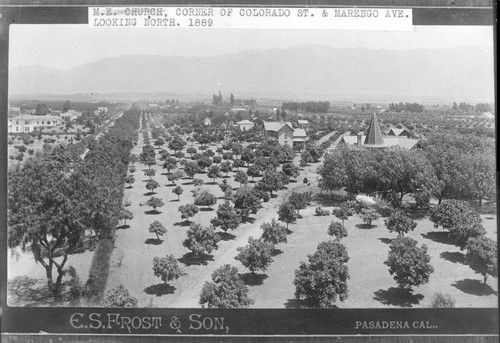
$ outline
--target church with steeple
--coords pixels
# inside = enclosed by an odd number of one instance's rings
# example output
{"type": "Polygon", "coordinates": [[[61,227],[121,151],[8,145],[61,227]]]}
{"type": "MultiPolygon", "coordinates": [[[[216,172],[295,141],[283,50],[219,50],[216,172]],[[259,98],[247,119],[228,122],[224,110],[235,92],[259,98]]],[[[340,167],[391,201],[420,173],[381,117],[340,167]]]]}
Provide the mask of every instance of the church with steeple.
{"type": "Polygon", "coordinates": [[[409,138],[406,136],[399,136],[383,135],[377,119],[376,113],[373,113],[366,135],[360,132],[357,136],[349,136],[345,135],[339,140],[339,145],[343,144],[350,148],[382,148],[399,147],[405,149],[418,149],[422,147],[420,141],[421,140],[409,138]]]}

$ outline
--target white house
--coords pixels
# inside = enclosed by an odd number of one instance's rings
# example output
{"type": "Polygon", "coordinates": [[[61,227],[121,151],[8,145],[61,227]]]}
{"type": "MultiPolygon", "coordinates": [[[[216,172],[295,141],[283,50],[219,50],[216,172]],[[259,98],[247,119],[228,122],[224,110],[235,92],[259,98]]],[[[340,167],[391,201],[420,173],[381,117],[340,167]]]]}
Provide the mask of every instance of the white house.
{"type": "Polygon", "coordinates": [[[250,129],[254,127],[255,124],[251,121],[247,120],[243,120],[236,123],[236,125],[238,125],[241,131],[245,131],[250,129]]]}
{"type": "Polygon", "coordinates": [[[52,116],[40,116],[28,115],[24,114],[19,116],[9,119],[8,128],[8,133],[28,133],[33,131],[36,129],[48,129],[53,128],[61,124],[62,119],[60,117],[52,116]]]}

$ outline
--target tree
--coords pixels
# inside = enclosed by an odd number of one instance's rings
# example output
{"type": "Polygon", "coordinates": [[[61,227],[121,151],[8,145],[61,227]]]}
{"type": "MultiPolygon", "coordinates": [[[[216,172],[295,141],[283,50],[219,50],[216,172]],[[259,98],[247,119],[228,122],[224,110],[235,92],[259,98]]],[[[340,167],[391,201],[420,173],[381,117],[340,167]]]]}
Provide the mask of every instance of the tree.
{"type": "Polygon", "coordinates": [[[340,207],[333,210],[333,214],[339,219],[342,220],[342,226],[345,227],[344,222],[349,219],[348,218],[354,214],[354,210],[349,202],[344,202],[346,203],[342,203],[340,207]]]}
{"type": "Polygon", "coordinates": [[[167,169],[168,173],[169,172],[177,167],[177,162],[175,158],[170,156],[168,157],[167,157],[163,165],[163,168],[167,169]]]}
{"type": "Polygon", "coordinates": [[[132,212],[124,208],[121,208],[120,210],[120,214],[119,219],[122,220],[123,218],[124,222],[125,227],[127,224],[127,220],[132,220],[134,217],[132,212]]]}
{"type": "Polygon", "coordinates": [[[251,177],[252,177],[252,181],[253,181],[255,177],[259,177],[261,174],[261,169],[254,164],[254,165],[249,166],[247,170],[247,175],[251,177]]]}
{"type": "Polygon", "coordinates": [[[168,175],[167,174],[167,179],[175,185],[178,180],[182,177],[181,171],[178,170],[174,172],[168,175]]]}
{"type": "Polygon", "coordinates": [[[180,152],[184,147],[187,143],[181,138],[178,136],[176,136],[169,142],[168,147],[176,153],[180,152]]]}
{"type": "Polygon", "coordinates": [[[64,113],[68,112],[71,107],[71,104],[69,100],[68,101],[67,99],[63,105],[62,109],[62,113],[64,113]]]}
{"type": "Polygon", "coordinates": [[[274,245],[263,241],[262,239],[253,239],[253,237],[250,237],[247,245],[243,248],[237,248],[239,254],[234,258],[239,261],[254,274],[257,269],[263,271],[267,270],[268,266],[273,262],[272,253],[274,245]]]}
{"type": "Polygon", "coordinates": [[[166,284],[167,282],[178,278],[184,274],[183,270],[179,266],[177,261],[173,255],[168,255],[164,258],[154,257],[153,264],[153,269],[154,275],[160,278],[166,284]]]}
{"type": "Polygon", "coordinates": [[[292,178],[297,178],[299,175],[299,168],[294,165],[293,162],[288,162],[290,163],[285,163],[282,167],[282,171],[287,175],[292,178]]]}
{"type": "Polygon", "coordinates": [[[50,111],[45,103],[38,103],[36,106],[35,111],[35,115],[40,116],[44,116],[49,114],[50,112],[50,111]]]}
{"type": "Polygon", "coordinates": [[[193,185],[196,187],[200,187],[204,185],[204,181],[201,179],[194,179],[193,181],[193,185]]]}
{"type": "Polygon", "coordinates": [[[112,308],[132,308],[137,307],[138,302],[137,298],[133,297],[124,286],[121,284],[107,291],[104,296],[103,303],[103,307],[112,308]]]}
{"type": "Polygon", "coordinates": [[[246,165],[245,164],[242,160],[238,159],[235,159],[237,160],[234,160],[233,164],[234,168],[236,168],[238,170],[246,165]]]}
{"type": "Polygon", "coordinates": [[[180,186],[176,186],[173,190],[172,188],[172,193],[176,194],[178,197],[178,201],[180,200],[180,196],[183,192],[183,190],[180,186]]]}
{"type": "Polygon", "coordinates": [[[422,245],[421,247],[417,247],[417,241],[408,237],[398,237],[397,239],[393,240],[390,246],[390,250],[387,261],[387,265],[389,266],[389,272],[398,284],[400,288],[404,288],[411,289],[412,286],[419,286],[423,284],[428,283],[430,275],[434,272],[434,268],[430,264],[431,259],[427,252],[427,245],[422,245]]]}
{"type": "Polygon", "coordinates": [[[127,175],[124,180],[125,182],[129,184],[129,187],[132,187],[132,185],[135,181],[135,179],[133,175],[127,175]]]}
{"type": "Polygon", "coordinates": [[[255,214],[261,206],[260,203],[260,198],[256,194],[253,188],[247,185],[243,185],[245,186],[240,187],[234,195],[232,200],[236,211],[241,217],[242,221],[246,221],[250,213],[255,214]]]}
{"type": "Polygon", "coordinates": [[[143,146],[143,149],[139,157],[140,162],[146,165],[147,165],[149,169],[152,165],[156,164],[154,147],[150,146],[152,145],[146,144],[148,145],[143,146]]]}
{"type": "Polygon", "coordinates": [[[151,179],[146,182],[146,187],[151,193],[151,195],[154,191],[154,190],[160,186],[158,182],[156,180],[152,179],[151,179]]]}
{"type": "Polygon", "coordinates": [[[444,229],[449,231],[450,238],[454,240],[460,247],[462,251],[465,247],[469,238],[479,237],[485,234],[485,231],[481,223],[481,219],[477,211],[466,202],[457,200],[446,200],[437,206],[431,209],[429,218],[434,224],[436,228],[440,226],[444,229]]]}
{"type": "Polygon", "coordinates": [[[215,270],[212,276],[212,282],[205,282],[201,292],[199,302],[203,307],[223,309],[240,308],[248,308],[254,301],[248,297],[249,288],[244,283],[238,273],[237,268],[228,264],[227,264],[215,270]]]}
{"type": "Polygon", "coordinates": [[[414,230],[417,225],[415,221],[406,215],[405,215],[403,211],[397,209],[393,211],[390,217],[384,221],[387,228],[390,232],[397,232],[399,237],[403,237],[407,233],[414,230]]]}
{"type": "Polygon", "coordinates": [[[160,236],[163,236],[166,232],[167,234],[167,230],[159,221],[155,221],[149,225],[149,232],[155,234],[157,238],[157,241],[160,241],[160,236]]]}
{"type": "Polygon", "coordinates": [[[200,173],[200,169],[197,163],[195,162],[186,162],[184,166],[184,171],[188,177],[193,178],[196,174],[200,173]]]}
{"type": "Polygon", "coordinates": [[[178,210],[181,214],[181,218],[188,222],[190,217],[192,217],[198,213],[199,212],[199,208],[196,206],[192,204],[185,204],[187,205],[182,205],[178,207],[178,210]]]}
{"type": "Polygon", "coordinates": [[[283,202],[285,203],[282,203],[277,213],[278,213],[279,217],[279,220],[287,224],[287,230],[290,223],[295,223],[298,217],[298,215],[294,206],[288,202],[283,202]]]}
{"type": "Polygon", "coordinates": [[[239,171],[235,174],[234,179],[235,181],[240,183],[240,187],[241,185],[242,184],[247,184],[248,182],[248,177],[246,173],[242,171],[239,171]]]}
{"type": "Polygon", "coordinates": [[[210,221],[214,227],[219,227],[226,233],[228,229],[234,230],[240,225],[241,219],[235,211],[233,207],[231,206],[230,202],[226,200],[223,205],[219,205],[216,215],[217,216],[210,221]]]}
{"type": "Polygon", "coordinates": [[[187,153],[190,154],[191,158],[193,155],[193,154],[197,153],[198,150],[194,147],[188,147],[186,150],[187,153]]]}
{"type": "Polygon", "coordinates": [[[210,178],[212,178],[214,183],[215,183],[215,179],[221,177],[220,167],[217,165],[212,165],[209,169],[207,175],[210,178]]]}
{"type": "Polygon", "coordinates": [[[362,209],[361,210],[361,215],[363,222],[371,226],[373,221],[378,219],[380,216],[377,211],[377,210],[370,208],[364,208],[362,209]]]}
{"type": "Polygon", "coordinates": [[[287,230],[285,226],[281,225],[273,218],[270,223],[266,222],[261,225],[260,227],[263,232],[262,237],[263,241],[272,244],[287,243],[287,230]]]}
{"type": "Polygon", "coordinates": [[[209,190],[203,189],[197,195],[194,202],[195,205],[205,207],[210,207],[216,204],[217,200],[217,199],[209,190]]]}
{"type": "Polygon", "coordinates": [[[154,208],[152,209],[156,212],[158,207],[160,207],[164,206],[164,205],[163,201],[160,198],[152,197],[151,198],[147,200],[146,205],[154,208]]]}
{"type": "Polygon", "coordinates": [[[268,192],[272,195],[274,190],[275,191],[276,191],[280,189],[284,186],[282,180],[279,175],[276,171],[271,169],[267,169],[264,173],[262,178],[259,182],[258,185],[261,190],[268,192]]]}
{"type": "MultiPolygon", "coordinates": [[[[55,298],[59,298],[64,270],[69,254],[82,244],[85,228],[83,217],[84,210],[93,215],[93,207],[85,209],[86,203],[80,195],[86,190],[95,191],[94,197],[98,197],[105,190],[100,189],[88,179],[82,180],[83,189],[79,189],[79,184],[73,182],[80,173],[66,177],[67,169],[61,161],[47,159],[28,160],[23,168],[18,168],[9,172],[8,195],[9,214],[8,219],[8,247],[12,249],[20,248],[23,252],[31,251],[36,261],[42,265],[45,270],[48,287],[55,298]],[[53,278],[54,268],[57,275],[56,279],[53,278]]],[[[106,207],[101,215],[106,219],[106,207]]]]}
{"type": "Polygon", "coordinates": [[[306,307],[317,308],[325,308],[332,307],[338,298],[340,301],[344,301],[348,296],[347,280],[349,277],[347,263],[349,259],[346,248],[338,242],[329,241],[319,243],[317,250],[314,254],[308,256],[308,263],[301,262],[300,267],[295,272],[294,286],[295,284],[295,295],[296,299],[302,301],[306,307]]]}
{"type": "Polygon", "coordinates": [[[332,221],[328,228],[328,234],[332,236],[335,236],[336,240],[336,241],[340,241],[340,239],[347,236],[348,234],[347,230],[345,228],[341,223],[332,221]]]}
{"type": "Polygon", "coordinates": [[[151,179],[154,175],[155,177],[156,171],[153,169],[149,169],[145,170],[144,174],[151,179]]]}
{"type": "Polygon", "coordinates": [[[434,293],[433,297],[429,306],[431,308],[454,308],[455,306],[456,301],[448,294],[443,294],[439,292],[435,293],[434,293]]]}
{"type": "Polygon", "coordinates": [[[219,235],[215,233],[213,227],[211,226],[204,228],[199,223],[192,223],[187,233],[187,238],[183,241],[183,246],[190,250],[195,257],[199,257],[201,256],[210,254],[214,250],[218,249],[217,245],[220,240],[219,235]]]}
{"type": "Polygon", "coordinates": [[[300,209],[306,209],[310,202],[312,197],[312,193],[310,192],[305,192],[301,193],[295,192],[291,192],[293,193],[289,196],[288,201],[297,211],[300,215],[300,209]]]}
{"type": "Polygon", "coordinates": [[[470,238],[467,243],[467,249],[466,260],[471,268],[481,273],[483,277],[483,284],[486,284],[488,274],[493,275],[497,270],[497,243],[486,237],[482,236],[480,237],[470,238]]]}
{"type": "MultiPolygon", "coordinates": [[[[212,165],[212,161],[209,157],[203,156],[197,160],[197,164],[202,171],[203,171],[207,168],[208,168],[212,165]]],[[[210,169],[212,169],[211,167],[210,169]]],[[[209,171],[210,173],[210,170],[209,171]]]]}
{"type": "Polygon", "coordinates": [[[232,171],[232,165],[228,162],[222,162],[220,165],[220,171],[226,174],[227,177],[228,172],[232,171]]]}

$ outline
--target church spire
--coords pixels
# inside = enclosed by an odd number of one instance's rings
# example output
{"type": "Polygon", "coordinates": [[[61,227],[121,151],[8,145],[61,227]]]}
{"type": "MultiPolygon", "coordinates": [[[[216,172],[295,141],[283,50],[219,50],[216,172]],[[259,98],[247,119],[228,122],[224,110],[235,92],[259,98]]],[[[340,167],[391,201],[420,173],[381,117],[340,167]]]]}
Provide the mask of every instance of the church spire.
{"type": "Polygon", "coordinates": [[[370,123],[364,144],[365,145],[379,146],[383,146],[384,145],[384,141],[381,132],[377,118],[376,113],[374,112],[370,123]]]}

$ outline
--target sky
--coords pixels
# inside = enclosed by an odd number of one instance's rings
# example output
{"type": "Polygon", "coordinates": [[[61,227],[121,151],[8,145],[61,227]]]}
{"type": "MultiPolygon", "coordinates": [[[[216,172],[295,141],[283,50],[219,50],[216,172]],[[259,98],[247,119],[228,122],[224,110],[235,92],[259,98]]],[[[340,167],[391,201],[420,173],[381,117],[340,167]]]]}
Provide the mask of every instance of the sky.
{"type": "Polygon", "coordinates": [[[105,58],[139,54],[150,55],[209,56],[255,49],[279,48],[284,49],[305,44],[319,44],[339,48],[361,47],[373,49],[403,49],[426,48],[430,49],[459,46],[493,46],[493,27],[486,26],[415,26],[412,32],[378,31],[291,30],[249,29],[173,29],[95,28],[91,28],[86,25],[17,25],[10,25],[9,54],[9,68],[34,65],[63,70],[67,70],[80,65],[105,58]]]}

